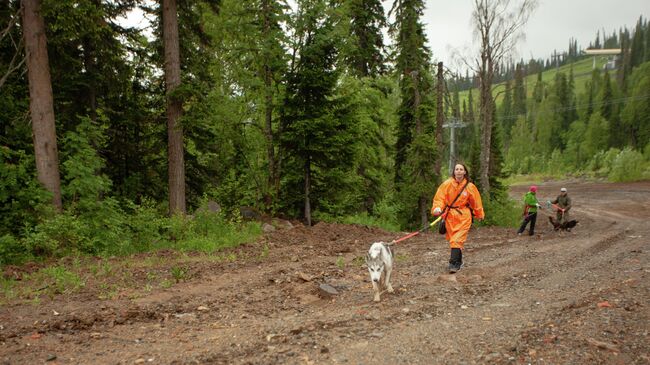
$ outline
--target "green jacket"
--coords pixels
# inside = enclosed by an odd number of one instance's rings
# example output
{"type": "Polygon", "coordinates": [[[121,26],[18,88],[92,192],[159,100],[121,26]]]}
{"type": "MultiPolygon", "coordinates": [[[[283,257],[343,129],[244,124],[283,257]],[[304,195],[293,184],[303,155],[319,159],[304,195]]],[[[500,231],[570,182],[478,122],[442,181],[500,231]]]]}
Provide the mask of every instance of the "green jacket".
{"type": "Polygon", "coordinates": [[[537,207],[538,201],[534,192],[529,191],[525,194],[524,199],[525,209],[527,206],[527,210],[528,214],[535,213],[537,212],[537,207]]]}

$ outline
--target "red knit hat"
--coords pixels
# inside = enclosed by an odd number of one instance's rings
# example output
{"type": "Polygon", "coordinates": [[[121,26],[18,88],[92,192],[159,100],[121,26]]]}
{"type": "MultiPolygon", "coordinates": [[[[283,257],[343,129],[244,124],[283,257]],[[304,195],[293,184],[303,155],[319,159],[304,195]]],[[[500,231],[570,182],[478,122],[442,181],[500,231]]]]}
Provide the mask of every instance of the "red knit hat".
{"type": "Polygon", "coordinates": [[[530,191],[532,192],[536,192],[537,190],[537,186],[534,185],[530,187],[530,191]]]}

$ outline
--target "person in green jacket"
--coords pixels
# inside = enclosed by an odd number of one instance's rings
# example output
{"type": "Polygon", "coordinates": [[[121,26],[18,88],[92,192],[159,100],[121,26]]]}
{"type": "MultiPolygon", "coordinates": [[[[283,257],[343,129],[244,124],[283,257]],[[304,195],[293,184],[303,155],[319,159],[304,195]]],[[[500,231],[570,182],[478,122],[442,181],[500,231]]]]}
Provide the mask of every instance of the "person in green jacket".
{"type": "Polygon", "coordinates": [[[533,237],[536,222],[537,214],[537,209],[541,207],[537,199],[536,194],[537,190],[537,186],[532,185],[529,190],[524,196],[524,211],[523,215],[524,219],[517,233],[521,235],[530,221],[529,235],[533,237]]]}

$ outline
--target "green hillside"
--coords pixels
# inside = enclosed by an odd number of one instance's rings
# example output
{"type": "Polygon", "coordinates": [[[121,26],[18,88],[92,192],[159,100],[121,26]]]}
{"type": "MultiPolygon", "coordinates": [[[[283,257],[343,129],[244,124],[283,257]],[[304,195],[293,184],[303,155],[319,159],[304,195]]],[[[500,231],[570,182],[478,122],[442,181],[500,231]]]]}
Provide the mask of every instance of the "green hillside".
{"type": "MultiPolygon", "coordinates": [[[[589,56],[583,59],[570,64],[544,71],[542,74],[542,80],[549,84],[555,77],[558,70],[568,75],[572,66],[573,68],[575,87],[576,92],[581,93],[584,89],[586,81],[591,78],[591,72],[593,68],[593,57],[589,56]]],[[[537,74],[525,76],[524,80],[526,87],[527,97],[531,97],[537,78],[537,74]]],[[[503,94],[504,83],[498,83],[493,88],[493,94],[496,98],[498,104],[503,94]]],[[[596,67],[602,70],[603,66],[607,61],[607,57],[603,56],[596,57],[596,67]]],[[[469,94],[469,90],[465,90],[458,93],[461,105],[463,100],[467,100],[469,94]]],[[[473,94],[475,104],[478,99],[478,91],[475,87],[472,92],[473,94]]]]}

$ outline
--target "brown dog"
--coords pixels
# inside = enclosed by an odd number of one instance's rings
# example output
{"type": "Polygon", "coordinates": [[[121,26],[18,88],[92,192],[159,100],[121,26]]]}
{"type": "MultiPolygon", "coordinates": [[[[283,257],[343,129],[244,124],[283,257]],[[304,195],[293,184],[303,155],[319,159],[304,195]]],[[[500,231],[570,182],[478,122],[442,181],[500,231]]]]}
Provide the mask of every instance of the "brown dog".
{"type": "Polygon", "coordinates": [[[550,216],[548,217],[549,221],[553,226],[555,231],[561,230],[568,231],[569,231],[577,225],[578,221],[576,220],[571,220],[566,222],[560,223],[555,220],[550,216]]]}

